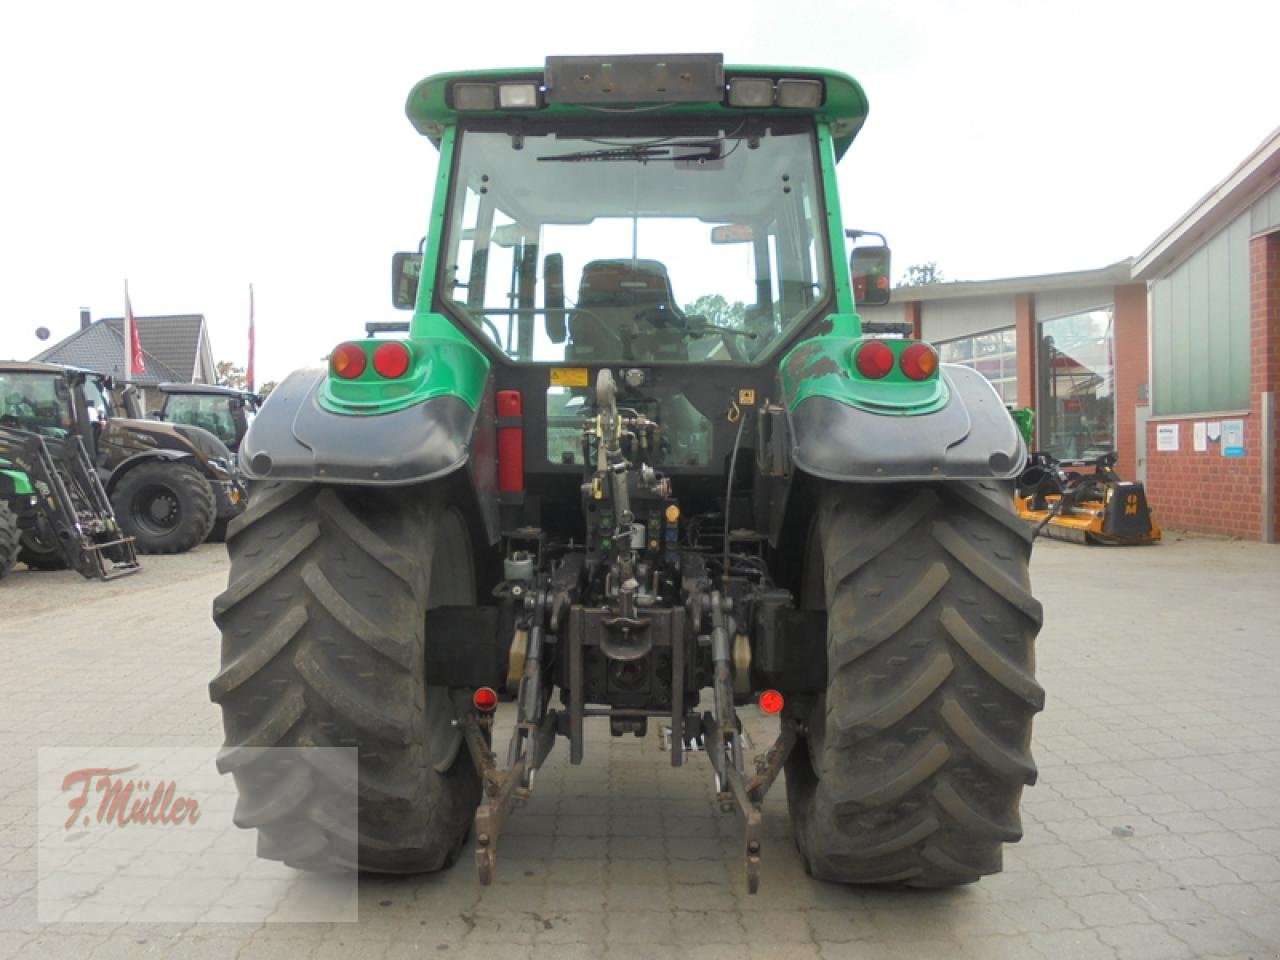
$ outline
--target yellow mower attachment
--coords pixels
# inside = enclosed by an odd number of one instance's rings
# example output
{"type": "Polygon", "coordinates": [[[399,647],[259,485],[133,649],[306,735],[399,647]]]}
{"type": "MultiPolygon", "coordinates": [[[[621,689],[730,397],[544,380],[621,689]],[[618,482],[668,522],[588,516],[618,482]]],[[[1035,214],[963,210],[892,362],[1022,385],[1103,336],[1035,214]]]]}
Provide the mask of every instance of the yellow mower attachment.
{"type": "Polygon", "coordinates": [[[1152,516],[1142,483],[1121,481],[1114,469],[1116,457],[1114,453],[1105,454],[1094,462],[1095,473],[1086,475],[1067,474],[1062,463],[1043,453],[1036,453],[1018,481],[1015,505],[1019,516],[1035,527],[1037,534],[1069,542],[1126,545],[1152,543],[1161,540],[1162,531],[1152,516]]]}

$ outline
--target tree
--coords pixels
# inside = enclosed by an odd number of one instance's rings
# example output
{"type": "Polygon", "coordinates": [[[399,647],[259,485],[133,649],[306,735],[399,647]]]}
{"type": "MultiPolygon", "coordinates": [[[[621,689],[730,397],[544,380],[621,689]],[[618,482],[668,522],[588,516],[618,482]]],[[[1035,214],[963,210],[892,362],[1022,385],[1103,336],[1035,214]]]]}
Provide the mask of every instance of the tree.
{"type": "Polygon", "coordinates": [[[216,384],[238,389],[245,389],[247,383],[245,369],[229,361],[223,361],[215,363],[216,384]]]}
{"type": "Polygon", "coordinates": [[[901,287],[918,286],[946,282],[946,279],[935,261],[927,262],[908,266],[902,281],[897,285],[901,287]]]}
{"type": "Polygon", "coordinates": [[[257,392],[264,401],[267,397],[279,384],[275,381],[267,381],[257,392]]]}
{"type": "Polygon", "coordinates": [[[746,309],[744,302],[736,301],[730,304],[722,294],[703,295],[690,304],[685,305],[683,309],[685,314],[703,317],[709,323],[716,326],[726,326],[738,328],[744,328],[746,309]]]}

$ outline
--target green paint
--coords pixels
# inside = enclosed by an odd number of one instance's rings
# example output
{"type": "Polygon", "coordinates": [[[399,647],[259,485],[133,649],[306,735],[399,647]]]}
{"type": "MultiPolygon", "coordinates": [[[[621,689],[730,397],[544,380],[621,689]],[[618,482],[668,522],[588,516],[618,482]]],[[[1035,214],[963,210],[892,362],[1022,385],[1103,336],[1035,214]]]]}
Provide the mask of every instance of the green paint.
{"type": "Polygon", "coordinates": [[[1009,407],[1009,411],[1023,438],[1029,450],[1033,445],[1034,423],[1034,409],[1029,407],[1017,408],[1009,407]]]}
{"type": "Polygon", "coordinates": [[[835,167],[837,160],[833,146],[833,138],[829,125],[820,122],[817,127],[818,151],[823,185],[824,203],[828,224],[829,247],[831,259],[831,272],[835,289],[836,313],[832,318],[832,334],[860,336],[861,324],[855,310],[848,259],[844,254],[845,238],[835,167]]]}
{"type": "MultiPolygon", "coordinates": [[[[917,341],[905,340],[882,340],[895,354],[895,364],[889,374],[878,380],[865,379],[857,370],[854,360],[856,349],[867,340],[834,330],[829,333],[801,342],[785,356],[781,369],[782,386],[789,408],[793,410],[804,400],[814,396],[821,396],[877,414],[907,416],[933,412],[946,406],[950,393],[937,371],[926,381],[913,381],[900,371],[896,361],[904,349],[917,341]]],[[[855,315],[850,318],[833,317],[833,320],[858,319],[855,315]]]]}
{"type": "Polygon", "coordinates": [[[359,377],[349,381],[330,374],[318,395],[321,406],[335,413],[373,415],[394,412],[439,396],[456,396],[474,409],[481,400],[490,365],[489,359],[448,318],[431,310],[439,274],[438,264],[452,171],[456,128],[449,127],[442,138],[432,208],[415,311],[411,321],[409,339],[400,341],[410,350],[411,364],[405,375],[392,381],[378,375],[372,365],[373,350],[388,340],[374,339],[355,341],[366,353],[366,368],[359,377]]]}
{"type": "Polygon", "coordinates": [[[31,484],[29,476],[22,471],[0,468],[0,475],[4,475],[11,480],[13,487],[13,493],[19,495],[30,495],[35,493],[34,489],[31,484]]]}
{"type": "MultiPolygon", "coordinates": [[[[647,107],[640,116],[686,117],[693,116],[710,117],[721,116],[733,122],[748,115],[764,117],[783,116],[812,116],[818,123],[830,125],[837,157],[843,156],[865,121],[869,107],[865,94],[855,79],[841,72],[802,67],[744,65],[725,65],[725,77],[730,80],[737,76],[764,76],[821,80],[826,87],[823,105],[811,110],[789,108],[747,109],[730,107],[720,102],[663,105],[658,111],[647,107]]],[[[520,118],[546,121],[601,118],[600,108],[580,105],[548,105],[536,110],[468,112],[459,113],[448,106],[446,96],[451,83],[460,80],[475,82],[529,82],[541,84],[544,78],[543,68],[499,69],[436,74],[423,80],[413,88],[406,104],[406,112],[415,129],[443,147],[443,138],[461,118],[520,118]]]]}
{"type": "Polygon", "coordinates": [[[410,367],[402,377],[390,381],[378,375],[372,365],[373,351],[389,340],[381,339],[354,341],[366,354],[366,368],[359,377],[348,381],[330,374],[318,393],[320,405],[331,412],[346,414],[382,414],[394,412],[439,396],[457,396],[474,410],[480,401],[488,374],[489,362],[482,352],[449,324],[446,318],[438,317],[432,322],[450,332],[439,335],[421,336],[401,341],[409,350],[411,358],[410,367]]]}
{"type": "Polygon", "coordinates": [[[445,131],[440,143],[440,153],[426,242],[415,310],[410,327],[412,337],[436,336],[464,338],[448,319],[431,311],[439,276],[439,253],[443,240],[446,212],[448,207],[457,132],[456,127],[450,126],[445,131]]]}

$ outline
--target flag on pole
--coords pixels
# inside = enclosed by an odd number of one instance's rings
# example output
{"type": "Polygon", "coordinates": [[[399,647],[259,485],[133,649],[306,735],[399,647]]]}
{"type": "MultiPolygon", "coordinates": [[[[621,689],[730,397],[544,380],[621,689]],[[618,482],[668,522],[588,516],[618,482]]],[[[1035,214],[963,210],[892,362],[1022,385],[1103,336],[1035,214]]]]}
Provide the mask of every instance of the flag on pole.
{"type": "Polygon", "coordinates": [[[246,372],[247,389],[251,392],[255,391],[255,341],[254,318],[254,301],[253,286],[250,282],[249,287],[249,343],[247,373],[246,372]]]}
{"type": "Polygon", "coordinates": [[[125,348],[125,382],[131,381],[135,373],[146,373],[144,354],[142,350],[128,290],[128,280],[125,284],[124,344],[125,348]]]}

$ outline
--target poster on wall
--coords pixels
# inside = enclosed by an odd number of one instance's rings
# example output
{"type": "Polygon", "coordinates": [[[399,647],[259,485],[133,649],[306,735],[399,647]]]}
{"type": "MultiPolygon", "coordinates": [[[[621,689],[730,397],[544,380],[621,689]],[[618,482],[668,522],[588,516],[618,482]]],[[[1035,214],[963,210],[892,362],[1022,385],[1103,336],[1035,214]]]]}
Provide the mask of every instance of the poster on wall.
{"type": "Polygon", "coordinates": [[[1241,457],[1245,456],[1244,431],[1243,420],[1236,419],[1221,421],[1221,448],[1223,457],[1241,457]]]}
{"type": "Polygon", "coordinates": [[[1179,448],[1179,423],[1162,423],[1157,425],[1156,432],[1156,449],[1160,452],[1176,452],[1179,448]]]}
{"type": "Polygon", "coordinates": [[[1194,422],[1193,431],[1193,449],[1197,452],[1205,452],[1208,446],[1207,423],[1202,421],[1194,422]]]}

